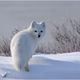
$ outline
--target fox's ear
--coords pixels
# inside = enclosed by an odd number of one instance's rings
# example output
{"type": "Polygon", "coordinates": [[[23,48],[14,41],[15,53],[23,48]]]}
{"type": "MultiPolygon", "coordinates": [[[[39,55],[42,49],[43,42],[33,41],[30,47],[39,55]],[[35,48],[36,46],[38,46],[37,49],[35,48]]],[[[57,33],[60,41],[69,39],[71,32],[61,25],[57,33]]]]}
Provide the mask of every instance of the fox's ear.
{"type": "Polygon", "coordinates": [[[45,22],[42,22],[41,24],[45,29],[45,22]]]}
{"type": "Polygon", "coordinates": [[[31,26],[34,28],[36,24],[36,22],[34,21],[32,21],[31,26]]]}

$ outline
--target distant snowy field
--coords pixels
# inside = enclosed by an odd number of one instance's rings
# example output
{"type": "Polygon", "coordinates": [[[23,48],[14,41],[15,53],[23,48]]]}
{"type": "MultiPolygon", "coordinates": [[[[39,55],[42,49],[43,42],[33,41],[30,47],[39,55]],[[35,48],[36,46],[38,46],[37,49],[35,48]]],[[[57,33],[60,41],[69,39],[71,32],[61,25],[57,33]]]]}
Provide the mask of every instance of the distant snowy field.
{"type": "Polygon", "coordinates": [[[11,57],[4,57],[0,56],[0,80],[1,80],[3,75],[7,72],[7,75],[3,78],[7,80],[9,79],[12,80],[22,79],[26,80],[27,79],[80,79],[80,52],[73,52],[73,53],[57,54],[38,54],[33,56],[29,63],[30,67],[30,71],[28,72],[16,72],[13,67],[11,61],[11,57]]]}

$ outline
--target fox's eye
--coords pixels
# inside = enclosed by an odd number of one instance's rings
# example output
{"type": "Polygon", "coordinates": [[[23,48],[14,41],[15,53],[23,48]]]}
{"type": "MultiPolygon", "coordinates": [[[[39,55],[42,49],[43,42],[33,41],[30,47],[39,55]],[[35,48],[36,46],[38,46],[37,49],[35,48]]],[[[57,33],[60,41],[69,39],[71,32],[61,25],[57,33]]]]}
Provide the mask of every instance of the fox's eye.
{"type": "Polygon", "coordinates": [[[36,32],[37,32],[37,30],[33,31],[36,32]]]}
{"type": "Polygon", "coordinates": [[[44,32],[42,30],[39,32],[44,32]]]}

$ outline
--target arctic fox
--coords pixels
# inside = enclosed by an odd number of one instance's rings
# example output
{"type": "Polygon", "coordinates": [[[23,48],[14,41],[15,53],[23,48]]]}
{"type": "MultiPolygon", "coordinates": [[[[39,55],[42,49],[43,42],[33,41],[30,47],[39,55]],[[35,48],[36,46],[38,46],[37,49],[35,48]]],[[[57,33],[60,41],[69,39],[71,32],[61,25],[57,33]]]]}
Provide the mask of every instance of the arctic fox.
{"type": "Polygon", "coordinates": [[[12,38],[10,46],[12,58],[13,64],[16,70],[19,71],[29,71],[29,67],[28,63],[30,58],[32,57],[33,53],[35,53],[35,50],[37,46],[40,39],[44,36],[46,27],[44,22],[38,23],[34,21],[33,21],[30,26],[30,27],[26,29],[19,32],[12,38]]]}

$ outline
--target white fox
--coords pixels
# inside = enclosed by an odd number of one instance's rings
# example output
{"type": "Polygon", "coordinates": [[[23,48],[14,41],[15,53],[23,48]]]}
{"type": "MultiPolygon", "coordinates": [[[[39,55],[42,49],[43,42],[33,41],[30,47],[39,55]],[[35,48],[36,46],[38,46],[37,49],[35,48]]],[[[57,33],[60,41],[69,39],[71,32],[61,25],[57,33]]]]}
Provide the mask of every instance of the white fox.
{"type": "Polygon", "coordinates": [[[38,23],[34,21],[33,21],[30,26],[30,27],[26,29],[19,32],[12,38],[10,46],[12,58],[13,64],[15,68],[17,71],[22,71],[20,70],[25,71],[29,71],[29,67],[28,63],[33,54],[34,53],[40,39],[44,36],[46,27],[45,28],[45,23],[44,22],[38,23]]]}

